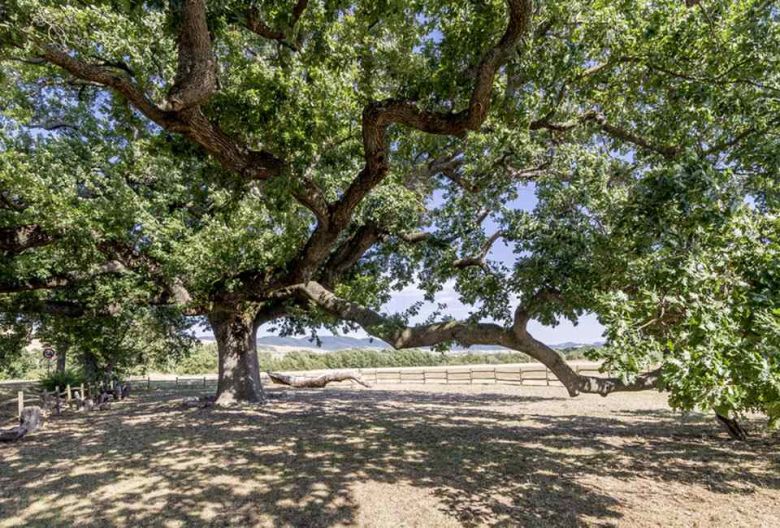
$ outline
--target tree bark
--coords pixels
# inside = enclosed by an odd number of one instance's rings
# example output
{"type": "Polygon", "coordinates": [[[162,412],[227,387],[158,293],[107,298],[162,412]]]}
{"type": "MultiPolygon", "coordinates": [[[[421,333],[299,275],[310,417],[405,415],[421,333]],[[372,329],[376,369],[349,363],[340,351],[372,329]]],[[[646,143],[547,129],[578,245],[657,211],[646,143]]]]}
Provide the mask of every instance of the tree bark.
{"type": "Polygon", "coordinates": [[[274,383],[290,386],[296,388],[322,388],[331,382],[353,381],[365,387],[371,387],[358,376],[349,372],[340,372],[328,373],[317,376],[299,376],[287,375],[280,373],[269,372],[268,375],[274,383]]]}
{"type": "Polygon", "coordinates": [[[219,361],[219,374],[216,405],[229,405],[237,403],[256,403],[265,401],[264,395],[260,380],[259,365],[256,348],[256,328],[254,311],[237,310],[215,311],[208,316],[217,342],[219,361]]]}
{"type": "Polygon", "coordinates": [[[730,436],[732,439],[740,441],[746,441],[748,437],[746,430],[744,429],[736,418],[730,418],[716,412],[716,417],[718,421],[730,436]]]}
{"type": "Polygon", "coordinates": [[[59,346],[57,352],[57,358],[56,371],[60,374],[64,374],[66,369],[67,351],[67,346],[59,346]]]}
{"type": "Polygon", "coordinates": [[[86,379],[90,382],[94,382],[98,381],[99,375],[99,367],[97,357],[91,352],[85,351],[82,359],[84,374],[86,379]]]}

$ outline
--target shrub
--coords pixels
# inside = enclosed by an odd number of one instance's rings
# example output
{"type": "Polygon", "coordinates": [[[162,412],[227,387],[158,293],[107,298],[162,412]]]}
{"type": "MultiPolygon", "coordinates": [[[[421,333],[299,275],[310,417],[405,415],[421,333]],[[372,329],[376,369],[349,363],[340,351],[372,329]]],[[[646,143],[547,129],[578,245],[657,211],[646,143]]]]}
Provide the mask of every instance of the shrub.
{"type": "Polygon", "coordinates": [[[56,371],[49,372],[43,375],[39,379],[39,383],[42,388],[49,391],[53,391],[57,386],[62,390],[68,385],[74,387],[86,382],[85,377],[79,372],[72,370],[67,370],[61,373],[56,371]]]}

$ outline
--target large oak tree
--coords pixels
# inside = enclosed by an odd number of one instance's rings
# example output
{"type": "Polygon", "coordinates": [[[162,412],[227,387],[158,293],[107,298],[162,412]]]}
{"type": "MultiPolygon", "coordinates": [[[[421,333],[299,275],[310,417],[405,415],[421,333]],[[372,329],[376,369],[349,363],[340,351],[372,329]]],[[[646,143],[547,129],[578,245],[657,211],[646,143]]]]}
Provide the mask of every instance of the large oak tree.
{"type": "Polygon", "coordinates": [[[207,316],[219,344],[219,403],[262,400],[255,344],[257,326],[272,321],[285,333],[322,326],[361,328],[397,347],[497,344],[526,353],[550,367],[572,395],[667,387],[677,407],[711,406],[724,415],[755,409],[777,417],[780,391],[778,229],[779,30],[776,9],[767,1],[648,2],[508,1],[256,2],[185,0],[162,2],[16,0],[3,7],[3,96],[2,201],[3,299],[8,313],[49,312],[95,318],[130,306],[173,307],[182,313],[207,316]],[[583,376],[527,331],[532,318],[548,324],[595,311],[607,327],[610,346],[602,352],[609,378],[583,376]],[[450,283],[473,312],[467,319],[434,318],[422,325],[407,324],[414,311],[389,316],[378,311],[394,292],[416,283],[432,301],[450,283]],[[523,193],[536,196],[533,211],[516,207],[523,193]],[[493,257],[500,243],[510,250],[512,261],[493,257]]]}

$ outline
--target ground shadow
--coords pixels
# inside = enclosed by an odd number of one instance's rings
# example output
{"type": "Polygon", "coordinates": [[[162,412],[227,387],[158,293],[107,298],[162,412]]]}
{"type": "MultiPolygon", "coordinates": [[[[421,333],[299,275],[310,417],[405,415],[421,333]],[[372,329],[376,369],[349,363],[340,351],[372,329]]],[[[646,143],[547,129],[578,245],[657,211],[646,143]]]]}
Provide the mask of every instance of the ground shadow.
{"type": "Polygon", "coordinates": [[[583,483],[583,478],[647,479],[653,481],[707,486],[713,492],[727,494],[750,493],[753,485],[780,490],[777,448],[765,440],[740,445],[726,440],[711,422],[678,420],[674,415],[648,410],[607,416],[547,415],[533,410],[545,398],[523,395],[442,393],[404,388],[399,390],[278,391],[271,404],[261,408],[185,410],[176,402],[180,395],[143,395],[101,414],[67,416],[25,442],[0,454],[7,459],[0,466],[0,519],[14,517],[28,525],[80,524],[165,526],[174,521],[189,525],[335,526],[360,523],[353,489],[368,482],[431,490],[438,507],[452,520],[464,526],[541,526],[618,525],[622,517],[619,503],[610,493],[583,483]]]}

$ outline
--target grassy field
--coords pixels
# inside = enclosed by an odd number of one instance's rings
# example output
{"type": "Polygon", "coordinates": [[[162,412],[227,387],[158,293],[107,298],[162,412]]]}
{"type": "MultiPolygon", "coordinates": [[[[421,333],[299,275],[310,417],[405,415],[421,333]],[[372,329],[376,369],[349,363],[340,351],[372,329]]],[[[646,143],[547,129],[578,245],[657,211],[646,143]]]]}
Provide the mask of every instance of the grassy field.
{"type": "Polygon", "coordinates": [[[271,390],[272,402],[264,407],[196,410],[182,408],[179,393],[141,394],[104,412],[85,415],[73,413],[51,421],[44,430],[15,445],[0,447],[0,527],[24,526],[293,526],[440,527],[463,526],[774,526],[780,516],[780,451],[777,437],[759,436],[744,444],[730,442],[708,417],[679,417],[667,409],[662,394],[637,394],[569,399],[561,388],[547,387],[401,385],[369,389],[333,388],[316,391],[271,390]]]}

